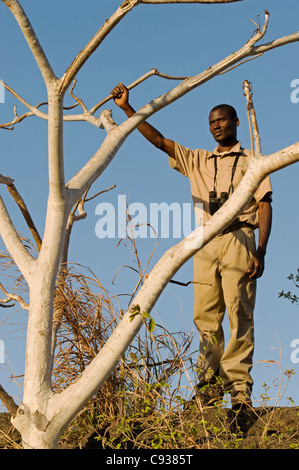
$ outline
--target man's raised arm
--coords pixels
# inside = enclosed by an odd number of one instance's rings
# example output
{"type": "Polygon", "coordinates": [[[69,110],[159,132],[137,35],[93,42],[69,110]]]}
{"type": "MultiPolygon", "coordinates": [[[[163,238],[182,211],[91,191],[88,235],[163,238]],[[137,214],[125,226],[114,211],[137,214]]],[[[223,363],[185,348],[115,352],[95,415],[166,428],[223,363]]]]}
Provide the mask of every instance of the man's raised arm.
{"type": "MultiPolygon", "coordinates": [[[[167,139],[156,129],[152,126],[146,122],[144,122],[138,126],[138,129],[143,136],[151,143],[156,147],[163,151],[169,155],[174,157],[174,141],[167,139]]],[[[119,83],[111,92],[115,103],[122,109],[129,118],[135,114],[135,111],[129,103],[129,91],[123,83],[119,83]]]]}

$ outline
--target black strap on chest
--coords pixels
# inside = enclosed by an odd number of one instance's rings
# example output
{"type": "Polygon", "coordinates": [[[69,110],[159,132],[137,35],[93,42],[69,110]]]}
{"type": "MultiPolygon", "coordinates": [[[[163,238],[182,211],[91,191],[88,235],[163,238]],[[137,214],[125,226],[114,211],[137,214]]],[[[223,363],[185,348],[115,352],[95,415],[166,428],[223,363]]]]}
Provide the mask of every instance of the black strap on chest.
{"type": "MultiPolygon", "coordinates": [[[[233,180],[235,175],[236,169],[240,155],[238,154],[237,154],[234,161],[233,168],[232,166],[231,183],[228,191],[228,195],[231,191],[232,194],[234,190],[233,184],[233,180]]],[[[217,165],[217,157],[215,154],[214,159],[214,167],[215,171],[214,176],[214,191],[216,191],[216,184],[218,168],[217,165]]]]}

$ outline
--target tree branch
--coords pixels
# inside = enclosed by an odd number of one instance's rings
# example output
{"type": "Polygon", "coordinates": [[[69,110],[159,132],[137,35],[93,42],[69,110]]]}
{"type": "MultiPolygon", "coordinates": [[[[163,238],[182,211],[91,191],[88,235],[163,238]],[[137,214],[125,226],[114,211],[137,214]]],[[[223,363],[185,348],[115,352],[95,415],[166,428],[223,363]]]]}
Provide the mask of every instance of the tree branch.
{"type": "Polygon", "coordinates": [[[1,0],[11,11],[19,25],[20,28],[27,42],[36,61],[42,75],[45,81],[46,85],[48,85],[56,80],[56,77],[48,60],[39,42],[37,37],[27,16],[23,9],[17,0],[1,0]]]}
{"type": "Polygon", "coordinates": [[[45,120],[49,119],[48,118],[47,114],[40,111],[39,107],[48,103],[41,103],[36,106],[32,106],[15,91],[11,87],[1,80],[0,79],[0,84],[16,98],[25,106],[29,109],[29,113],[24,113],[20,118],[17,114],[16,105],[14,108],[14,120],[8,123],[2,124],[1,123],[0,128],[4,128],[6,129],[13,126],[18,123],[20,122],[27,117],[32,116],[36,116],[41,118],[45,120]]]}
{"type": "MultiPolygon", "coordinates": [[[[76,102],[75,104],[70,107],[63,107],[64,110],[72,109],[80,104],[84,112],[82,114],[64,115],[63,120],[68,122],[85,121],[99,128],[104,128],[101,118],[94,116],[95,112],[101,107],[112,99],[112,94],[103,99],[89,110],[87,109],[82,100],[76,97],[74,93],[74,89],[77,81],[75,79],[73,85],[70,91],[70,94],[76,102]]],[[[48,102],[42,102],[35,106],[32,105],[24,99],[14,90],[8,85],[1,80],[0,79],[0,84],[7,90],[25,106],[28,108],[29,112],[25,113],[20,116],[17,115],[16,106],[14,109],[14,119],[8,123],[0,124],[0,128],[12,130],[13,126],[19,123],[28,117],[35,116],[48,121],[48,114],[41,111],[38,109],[42,106],[48,105],[48,102]]],[[[172,76],[158,71],[158,70],[154,68],[129,85],[127,89],[131,90],[147,79],[153,76],[156,76],[170,80],[184,80],[190,77],[185,76],[172,76]]]]}
{"type": "Polygon", "coordinates": [[[36,243],[38,250],[40,250],[42,242],[41,238],[35,225],[33,221],[29,211],[23,199],[16,188],[14,184],[9,184],[8,183],[7,188],[9,192],[19,207],[22,213],[30,231],[36,243]]]}
{"type": "Polygon", "coordinates": [[[253,47],[251,51],[248,55],[254,55],[261,54],[268,51],[284,45],[299,41],[299,32],[298,32],[274,40],[270,42],[263,44],[262,45],[253,47]]]}
{"type": "Polygon", "coordinates": [[[48,120],[48,154],[49,176],[49,197],[54,201],[61,203],[65,202],[66,198],[65,186],[64,165],[63,136],[63,98],[53,90],[49,91],[48,120]]]}
{"type": "Polygon", "coordinates": [[[2,386],[0,383],[0,398],[6,407],[11,416],[15,417],[17,413],[18,407],[11,396],[9,395],[8,394],[2,386]]]}
{"type": "MultiPolygon", "coordinates": [[[[147,79],[152,76],[158,76],[166,79],[173,80],[184,80],[188,78],[189,77],[183,76],[172,76],[162,73],[160,73],[155,67],[148,72],[139,78],[127,87],[130,91],[131,90],[147,79]]],[[[112,95],[109,95],[92,108],[89,112],[93,114],[102,106],[112,99],[113,99],[112,95]]]]}
{"type": "MultiPolygon", "coordinates": [[[[73,86],[71,91],[71,95],[76,100],[76,105],[80,104],[84,111],[82,114],[64,115],[64,121],[85,121],[90,123],[94,125],[99,128],[104,128],[101,118],[95,117],[94,114],[98,109],[108,102],[113,99],[112,95],[109,95],[91,108],[90,110],[87,110],[82,100],[75,97],[73,91],[75,86],[73,86]]],[[[183,76],[171,76],[167,74],[161,73],[156,69],[154,68],[148,72],[129,85],[128,86],[129,91],[144,81],[152,76],[156,76],[170,80],[184,80],[189,77],[183,76]]]]}
{"type": "Polygon", "coordinates": [[[25,247],[21,241],[19,236],[10,218],[3,201],[0,195],[0,234],[7,249],[10,254],[14,260],[19,269],[24,276],[28,283],[35,262],[34,258],[30,254],[25,247]]]}
{"type": "Polygon", "coordinates": [[[251,144],[251,149],[256,158],[261,157],[261,143],[260,136],[258,128],[256,116],[253,104],[252,97],[252,84],[245,80],[243,83],[244,94],[246,98],[247,106],[247,112],[249,125],[251,144]]]}
{"type": "Polygon", "coordinates": [[[116,11],[104,24],[92,39],[78,55],[74,60],[60,80],[59,91],[62,95],[66,91],[77,74],[84,64],[92,54],[99,46],[116,25],[121,21],[124,16],[140,3],[140,0],[125,0],[122,4],[116,11]]]}
{"type": "MultiPolygon", "coordinates": [[[[19,295],[7,292],[3,285],[0,282],[0,288],[4,293],[7,297],[8,301],[14,300],[17,301],[24,310],[29,311],[29,306],[21,296],[19,295]]],[[[2,301],[3,303],[3,300],[2,301]]]]}

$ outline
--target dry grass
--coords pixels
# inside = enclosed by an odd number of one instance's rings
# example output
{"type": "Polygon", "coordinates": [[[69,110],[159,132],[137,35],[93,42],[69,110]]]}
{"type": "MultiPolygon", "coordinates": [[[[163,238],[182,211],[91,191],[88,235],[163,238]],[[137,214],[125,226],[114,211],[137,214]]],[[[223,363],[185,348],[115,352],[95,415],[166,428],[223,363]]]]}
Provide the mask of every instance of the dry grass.
{"type": "MultiPolygon", "coordinates": [[[[170,423],[170,416],[178,413],[182,408],[182,387],[191,389],[191,383],[186,384],[186,377],[193,367],[190,351],[192,337],[182,332],[170,334],[163,326],[156,325],[154,332],[150,333],[146,326],[141,333],[132,343],[125,356],[103,386],[76,418],[70,426],[62,439],[62,443],[67,444],[68,439],[80,441],[92,432],[96,432],[104,447],[118,445],[121,440],[123,446],[127,442],[137,444],[134,437],[137,432],[139,445],[152,435],[155,442],[157,432],[163,434],[166,440],[173,444],[173,435],[177,432],[170,423]]],[[[88,276],[73,269],[68,274],[63,291],[65,308],[59,331],[53,376],[53,389],[59,391],[75,380],[95,356],[111,334],[121,316],[116,310],[112,301],[103,287],[90,271],[88,276]]]]}

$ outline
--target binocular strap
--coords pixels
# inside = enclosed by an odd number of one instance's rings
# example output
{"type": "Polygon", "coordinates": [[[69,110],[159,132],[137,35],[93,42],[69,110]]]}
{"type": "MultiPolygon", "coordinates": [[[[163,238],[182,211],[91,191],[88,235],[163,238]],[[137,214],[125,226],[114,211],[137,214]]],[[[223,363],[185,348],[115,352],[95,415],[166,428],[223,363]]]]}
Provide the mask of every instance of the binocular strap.
{"type": "MultiPolygon", "coordinates": [[[[232,169],[231,180],[231,182],[228,192],[229,195],[230,191],[231,191],[232,194],[234,190],[233,184],[233,180],[234,178],[237,165],[240,155],[236,155],[232,169]]],[[[214,178],[214,191],[216,191],[217,172],[218,172],[217,161],[217,157],[215,154],[214,159],[214,167],[215,171],[214,178]]]]}

